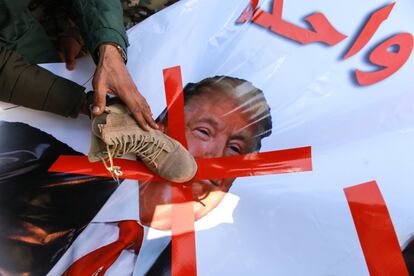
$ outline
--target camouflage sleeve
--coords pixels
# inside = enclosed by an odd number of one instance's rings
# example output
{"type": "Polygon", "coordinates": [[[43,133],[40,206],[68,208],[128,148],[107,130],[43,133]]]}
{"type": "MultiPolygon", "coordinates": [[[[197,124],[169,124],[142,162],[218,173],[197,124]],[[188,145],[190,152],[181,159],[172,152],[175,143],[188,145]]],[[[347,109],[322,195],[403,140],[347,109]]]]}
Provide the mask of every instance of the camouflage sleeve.
{"type": "Polygon", "coordinates": [[[0,46],[0,100],[30,108],[49,112],[68,117],[77,117],[86,98],[83,87],[69,80],[59,77],[48,71],[36,65],[31,64],[18,54],[12,51],[0,46]]]}
{"type": "Polygon", "coordinates": [[[162,9],[178,1],[179,0],[121,0],[122,6],[124,13],[124,24],[127,29],[132,27],[162,9]]]}

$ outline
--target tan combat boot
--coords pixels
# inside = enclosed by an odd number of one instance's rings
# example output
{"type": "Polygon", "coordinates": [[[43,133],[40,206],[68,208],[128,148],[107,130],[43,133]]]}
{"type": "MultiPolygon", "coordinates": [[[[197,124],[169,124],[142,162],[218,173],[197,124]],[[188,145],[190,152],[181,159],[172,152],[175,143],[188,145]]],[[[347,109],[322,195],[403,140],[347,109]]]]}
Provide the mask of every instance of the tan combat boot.
{"type": "Polygon", "coordinates": [[[142,130],[123,105],[112,105],[106,109],[105,113],[92,119],[92,138],[90,151],[88,157],[90,162],[94,162],[102,160],[107,168],[113,176],[117,178],[122,175],[121,169],[113,164],[113,158],[122,156],[129,153],[133,153],[137,155],[149,169],[163,178],[170,181],[179,183],[186,182],[193,178],[197,170],[197,165],[192,155],[177,141],[169,137],[160,131],[152,129],[148,131],[142,130]]]}

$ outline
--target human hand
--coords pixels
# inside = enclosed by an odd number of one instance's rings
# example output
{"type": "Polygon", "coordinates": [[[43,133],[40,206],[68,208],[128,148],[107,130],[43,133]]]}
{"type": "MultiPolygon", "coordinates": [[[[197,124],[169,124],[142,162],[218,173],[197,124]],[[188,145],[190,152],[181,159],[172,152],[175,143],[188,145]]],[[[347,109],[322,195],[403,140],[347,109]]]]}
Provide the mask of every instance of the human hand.
{"type": "Polygon", "coordinates": [[[80,54],[82,47],[80,43],[73,37],[68,36],[64,36],[59,38],[57,51],[59,56],[61,60],[62,61],[66,63],[66,68],[69,70],[74,70],[74,69],[76,65],[76,58],[80,54]]]}
{"type": "Polygon", "coordinates": [[[140,93],[134,83],[128,72],[123,59],[117,48],[113,44],[104,44],[99,45],[99,60],[93,79],[92,83],[94,90],[94,106],[92,111],[95,116],[103,113],[106,105],[106,94],[111,93],[118,96],[126,105],[141,128],[148,131],[150,126],[155,129],[159,129],[153,118],[151,110],[146,100],[140,93]]]}

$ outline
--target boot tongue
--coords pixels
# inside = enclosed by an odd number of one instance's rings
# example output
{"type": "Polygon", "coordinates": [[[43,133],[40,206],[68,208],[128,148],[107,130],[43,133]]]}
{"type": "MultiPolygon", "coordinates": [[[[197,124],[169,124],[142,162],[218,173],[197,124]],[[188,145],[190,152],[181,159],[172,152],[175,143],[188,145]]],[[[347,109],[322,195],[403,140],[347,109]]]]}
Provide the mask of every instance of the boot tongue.
{"type": "Polygon", "coordinates": [[[98,116],[93,118],[92,129],[92,133],[97,136],[97,137],[102,138],[102,133],[100,128],[99,125],[103,125],[106,124],[106,119],[108,114],[104,113],[98,116]]]}
{"type": "Polygon", "coordinates": [[[105,107],[105,111],[109,113],[122,114],[129,114],[130,116],[130,113],[128,109],[125,105],[119,104],[115,104],[105,107]]]}

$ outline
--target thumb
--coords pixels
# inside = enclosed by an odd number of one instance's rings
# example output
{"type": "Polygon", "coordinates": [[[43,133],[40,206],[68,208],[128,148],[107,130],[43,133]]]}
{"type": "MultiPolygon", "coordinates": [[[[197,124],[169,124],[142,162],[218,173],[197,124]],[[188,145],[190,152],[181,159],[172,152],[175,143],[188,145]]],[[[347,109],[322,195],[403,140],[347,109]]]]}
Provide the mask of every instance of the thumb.
{"type": "Polygon", "coordinates": [[[94,101],[93,105],[92,112],[95,116],[102,114],[104,112],[106,103],[106,93],[104,89],[99,89],[95,91],[94,96],[94,101]]]}

